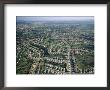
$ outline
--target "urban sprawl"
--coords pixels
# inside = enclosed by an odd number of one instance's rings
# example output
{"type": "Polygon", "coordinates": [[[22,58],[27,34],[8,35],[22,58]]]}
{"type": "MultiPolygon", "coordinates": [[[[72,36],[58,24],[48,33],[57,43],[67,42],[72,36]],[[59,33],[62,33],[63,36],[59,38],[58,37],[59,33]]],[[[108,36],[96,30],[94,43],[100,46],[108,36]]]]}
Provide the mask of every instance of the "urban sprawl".
{"type": "Polygon", "coordinates": [[[16,25],[16,73],[19,74],[94,74],[94,24],[88,21],[66,22],[47,22],[38,22],[33,21],[27,22],[28,21],[24,21],[20,22],[17,22],[16,25]]]}

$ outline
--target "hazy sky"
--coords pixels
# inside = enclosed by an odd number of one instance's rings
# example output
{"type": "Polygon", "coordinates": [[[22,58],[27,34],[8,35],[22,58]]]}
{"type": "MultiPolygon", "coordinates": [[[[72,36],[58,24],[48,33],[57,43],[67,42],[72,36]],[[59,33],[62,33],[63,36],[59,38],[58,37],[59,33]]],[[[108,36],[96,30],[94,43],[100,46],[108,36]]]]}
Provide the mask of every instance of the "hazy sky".
{"type": "Polygon", "coordinates": [[[80,21],[85,20],[94,20],[94,17],[92,16],[81,16],[83,17],[79,16],[18,16],[16,17],[17,21],[22,21],[20,20],[27,21],[66,21],[79,20],[77,21],[82,20],[80,21]]]}

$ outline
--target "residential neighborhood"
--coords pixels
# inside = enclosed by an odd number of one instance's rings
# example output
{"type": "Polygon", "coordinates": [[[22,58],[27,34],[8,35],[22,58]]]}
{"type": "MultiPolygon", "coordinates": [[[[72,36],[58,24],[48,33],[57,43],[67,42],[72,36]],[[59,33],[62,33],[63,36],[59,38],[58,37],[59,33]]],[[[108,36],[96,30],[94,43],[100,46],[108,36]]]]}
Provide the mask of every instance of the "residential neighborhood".
{"type": "MultiPolygon", "coordinates": [[[[30,21],[20,20],[16,21],[16,74],[51,74],[55,75],[60,74],[64,75],[69,74],[94,74],[94,24],[93,20],[89,20],[85,19],[87,20],[60,21],[56,20],[57,21],[51,21],[53,20],[48,21],[42,20],[43,21],[32,20],[34,21],[28,20],[30,21]]],[[[51,18],[53,17],[49,17],[47,18],[51,18]]]]}

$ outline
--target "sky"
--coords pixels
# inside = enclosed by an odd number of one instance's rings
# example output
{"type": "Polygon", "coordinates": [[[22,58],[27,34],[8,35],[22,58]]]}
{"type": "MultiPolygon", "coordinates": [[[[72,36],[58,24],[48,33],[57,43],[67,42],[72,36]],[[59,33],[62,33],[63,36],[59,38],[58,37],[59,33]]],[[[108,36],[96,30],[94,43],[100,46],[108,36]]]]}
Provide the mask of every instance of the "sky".
{"type": "Polygon", "coordinates": [[[77,21],[75,20],[80,21],[93,20],[94,20],[94,17],[92,16],[17,16],[16,19],[18,21],[73,21],[71,20],[75,21],[73,20],[77,21]]]}

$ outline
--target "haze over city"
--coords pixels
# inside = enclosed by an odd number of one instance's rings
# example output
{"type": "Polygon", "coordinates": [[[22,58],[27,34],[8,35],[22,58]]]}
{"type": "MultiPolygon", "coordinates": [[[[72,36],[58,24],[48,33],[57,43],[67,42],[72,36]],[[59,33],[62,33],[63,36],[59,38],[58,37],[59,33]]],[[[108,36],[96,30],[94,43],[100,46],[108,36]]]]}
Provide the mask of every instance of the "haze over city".
{"type": "Polygon", "coordinates": [[[71,16],[19,16],[18,18],[17,16],[17,21],[83,21],[92,20],[93,22],[94,18],[93,16],[87,16],[89,17],[83,16],[73,16],[75,17],[71,16]]]}

